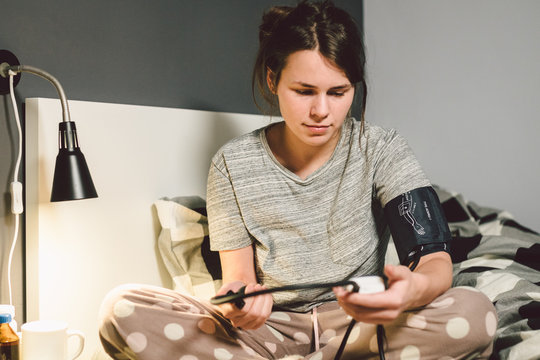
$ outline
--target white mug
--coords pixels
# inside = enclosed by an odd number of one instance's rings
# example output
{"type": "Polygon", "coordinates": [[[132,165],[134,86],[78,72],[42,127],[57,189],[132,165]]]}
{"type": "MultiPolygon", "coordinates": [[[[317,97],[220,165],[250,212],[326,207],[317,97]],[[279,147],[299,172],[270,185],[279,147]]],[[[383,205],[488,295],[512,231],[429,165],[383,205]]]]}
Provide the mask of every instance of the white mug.
{"type": "Polygon", "coordinates": [[[78,357],[83,351],[85,339],[84,334],[80,331],[68,329],[67,323],[61,321],[47,320],[40,320],[26,323],[21,326],[21,360],[72,360],[78,357]],[[68,358],[68,338],[73,336],[79,338],[77,350],[68,358]]]}

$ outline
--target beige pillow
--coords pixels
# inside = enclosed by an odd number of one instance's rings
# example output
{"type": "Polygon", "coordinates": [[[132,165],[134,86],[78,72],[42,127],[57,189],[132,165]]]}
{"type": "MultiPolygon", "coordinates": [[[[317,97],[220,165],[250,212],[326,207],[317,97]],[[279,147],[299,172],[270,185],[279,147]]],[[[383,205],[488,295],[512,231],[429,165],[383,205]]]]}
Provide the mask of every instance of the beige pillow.
{"type": "Polygon", "coordinates": [[[158,218],[161,225],[161,229],[158,240],[158,248],[163,261],[173,281],[173,289],[204,299],[212,297],[221,286],[221,269],[218,253],[209,250],[208,226],[205,207],[205,201],[199,197],[177,197],[177,198],[157,200],[154,204],[157,210],[158,218]]]}

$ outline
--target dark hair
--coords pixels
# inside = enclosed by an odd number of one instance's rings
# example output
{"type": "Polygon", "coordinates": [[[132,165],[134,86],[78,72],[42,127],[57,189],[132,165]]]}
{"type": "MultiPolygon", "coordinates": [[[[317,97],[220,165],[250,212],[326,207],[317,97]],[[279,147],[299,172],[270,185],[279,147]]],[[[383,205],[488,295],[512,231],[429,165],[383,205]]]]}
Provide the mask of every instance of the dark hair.
{"type": "Polygon", "coordinates": [[[256,86],[262,96],[273,109],[276,104],[276,97],[266,84],[267,72],[271,70],[272,82],[276,87],[280,79],[281,71],[285,67],[288,56],[296,51],[317,49],[320,53],[344,71],[348,79],[354,86],[356,92],[360,91],[362,112],[361,117],[363,122],[367,91],[365,77],[365,54],[362,38],[352,17],[345,11],[335,6],[331,1],[315,2],[311,3],[303,0],[296,7],[282,6],[274,6],[264,13],[259,30],[259,47],[252,77],[252,90],[255,102],[260,109],[255,92],[256,86]]]}

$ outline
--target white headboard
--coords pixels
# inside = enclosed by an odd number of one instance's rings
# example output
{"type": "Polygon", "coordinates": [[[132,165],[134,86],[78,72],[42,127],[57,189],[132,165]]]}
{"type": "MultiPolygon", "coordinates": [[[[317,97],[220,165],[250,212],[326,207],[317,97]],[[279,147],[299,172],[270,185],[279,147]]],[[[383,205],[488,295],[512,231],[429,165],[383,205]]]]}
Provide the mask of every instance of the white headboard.
{"type": "Polygon", "coordinates": [[[88,163],[99,197],[95,199],[54,203],[49,202],[55,159],[58,152],[58,124],[61,120],[61,106],[58,99],[35,98],[26,100],[26,261],[27,321],[39,319],[55,319],[67,321],[71,327],[83,331],[88,339],[82,359],[90,359],[99,344],[97,316],[100,303],[108,291],[118,285],[131,282],[170,286],[170,280],[156,253],[156,240],[159,229],[152,205],[158,198],[197,195],[205,198],[206,178],[211,156],[229,139],[269,123],[271,119],[262,116],[78,101],[70,101],[71,118],[76,123],[80,145],[88,163]]]}

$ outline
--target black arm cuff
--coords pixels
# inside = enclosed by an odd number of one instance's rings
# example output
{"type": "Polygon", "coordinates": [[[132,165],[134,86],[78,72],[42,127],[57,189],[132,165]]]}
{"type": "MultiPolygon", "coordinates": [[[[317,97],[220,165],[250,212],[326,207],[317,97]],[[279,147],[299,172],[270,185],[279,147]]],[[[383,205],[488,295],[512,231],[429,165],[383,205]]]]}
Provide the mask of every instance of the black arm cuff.
{"type": "Polygon", "coordinates": [[[400,195],[388,202],[384,209],[384,213],[392,235],[401,264],[406,265],[410,264],[412,260],[427,254],[439,251],[449,251],[448,245],[451,238],[451,234],[439,200],[437,195],[432,187],[421,187],[400,195]]]}

